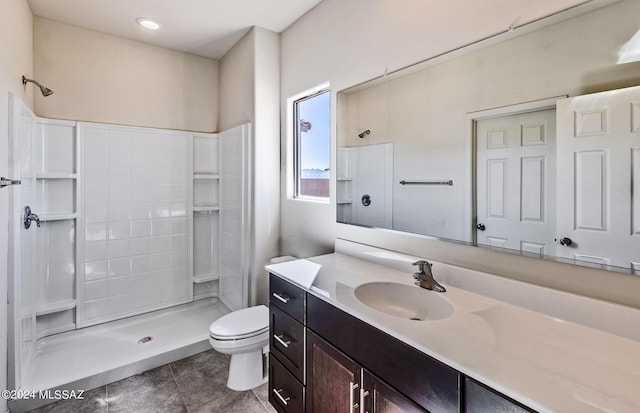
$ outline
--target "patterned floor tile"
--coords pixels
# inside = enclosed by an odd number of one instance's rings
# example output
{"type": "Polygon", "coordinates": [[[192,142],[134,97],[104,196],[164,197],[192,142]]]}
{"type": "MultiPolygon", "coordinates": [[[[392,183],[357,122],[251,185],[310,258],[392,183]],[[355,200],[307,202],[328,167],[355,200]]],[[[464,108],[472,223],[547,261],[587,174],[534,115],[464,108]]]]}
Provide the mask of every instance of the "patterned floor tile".
{"type": "Polygon", "coordinates": [[[37,409],[31,410],[31,413],[67,413],[71,412],[78,413],[107,413],[107,399],[106,386],[103,386],[84,393],[82,400],[78,399],[63,400],[46,405],[37,409]]]}
{"type": "Polygon", "coordinates": [[[195,355],[95,389],[85,393],[85,400],[68,400],[56,402],[31,411],[31,413],[169,413],[276,413],[268,401],[268,384],[263,385],[251,391],[240,392],[232,391],[226,387],[230,358],[226,355],[210,350],[195,355]]]}

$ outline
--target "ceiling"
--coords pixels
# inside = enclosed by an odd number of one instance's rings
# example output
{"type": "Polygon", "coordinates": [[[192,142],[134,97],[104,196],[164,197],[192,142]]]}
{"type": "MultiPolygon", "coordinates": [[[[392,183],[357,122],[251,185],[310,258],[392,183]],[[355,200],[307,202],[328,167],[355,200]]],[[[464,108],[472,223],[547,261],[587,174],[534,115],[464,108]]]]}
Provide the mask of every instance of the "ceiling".
{"type": "Polygon", "coordinates": [[[220,58],[253,26],[259,26],[272,31],[280,33],[322,0],[68,0],[27,0],[34,15],[64,23],[147,43],[216,59],[220,58]],[[152,31],[140,27],[135,21],[139,16],[152,18],[161,24],[160,30],[152,31]]]}

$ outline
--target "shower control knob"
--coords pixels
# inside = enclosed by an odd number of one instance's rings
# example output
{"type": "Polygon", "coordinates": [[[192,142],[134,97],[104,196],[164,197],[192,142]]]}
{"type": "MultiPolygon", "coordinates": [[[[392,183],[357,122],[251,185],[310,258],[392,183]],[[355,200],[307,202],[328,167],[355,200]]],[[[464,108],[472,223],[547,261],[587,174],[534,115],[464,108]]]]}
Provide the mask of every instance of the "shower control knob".
{"type": "Polygon", "coordinates": [[[479,231],[484,231],[486,228],[484,224],[480,223],[476,225],[476,229],[481,230],[479,231]]]}
{"type": "Polygon", "coordinates": [[[23,220],[24,228],[28,230],[31,226],[32,221],[35,222],[37,227],[41,226],[40,220],[37,214],[32,213],[30,206],[25,206],[24,209],[24,216],[23,220]]]}

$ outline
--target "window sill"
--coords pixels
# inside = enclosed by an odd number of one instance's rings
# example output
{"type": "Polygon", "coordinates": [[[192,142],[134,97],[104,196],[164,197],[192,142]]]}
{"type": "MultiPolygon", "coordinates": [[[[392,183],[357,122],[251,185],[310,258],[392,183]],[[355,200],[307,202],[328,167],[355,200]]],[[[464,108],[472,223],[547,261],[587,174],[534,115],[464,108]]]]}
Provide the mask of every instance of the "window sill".
{"type": "Polygon", "coordinates": [[[309,196],[301,196],[297,197],[288,197],[288,200],[296,202],[306,202],[310,203],[327,204],[331,204],[331,202],[330,198],[311,197],[309,196]]]}

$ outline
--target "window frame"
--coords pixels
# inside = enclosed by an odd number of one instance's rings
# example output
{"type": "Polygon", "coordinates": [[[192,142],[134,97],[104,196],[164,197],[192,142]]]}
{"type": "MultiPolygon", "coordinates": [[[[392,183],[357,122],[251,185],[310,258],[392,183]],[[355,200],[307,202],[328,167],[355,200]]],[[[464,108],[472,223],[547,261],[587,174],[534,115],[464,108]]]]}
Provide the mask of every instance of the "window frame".
{"type": "MultiPolygon", "coordinates": [[[[292,162],[293,187],[292,195],[292,199],[325,202],[330,202],[331,190],[331,180],[329,177],[329,194],[326,196],[319,196],[305,195],[300,193],[301,187],[301,146],[300,142],[301,134],[300,127],[299,108],[298,104],[329,92],[329,99],[331,98],[329,85],[323,85],[322,87],[311,89],[313,90],[293,97],[290,100],[291,104],[293,129],[292,140],[293,151],[292,152],[293,157],[292,162]]],[[[329,132],[328,140],[329,152],[329,170],[331,170],[331,132],[329,132]]],[[[329,131],[331,131],[331,102],[329,101],[329,131]]]]}

